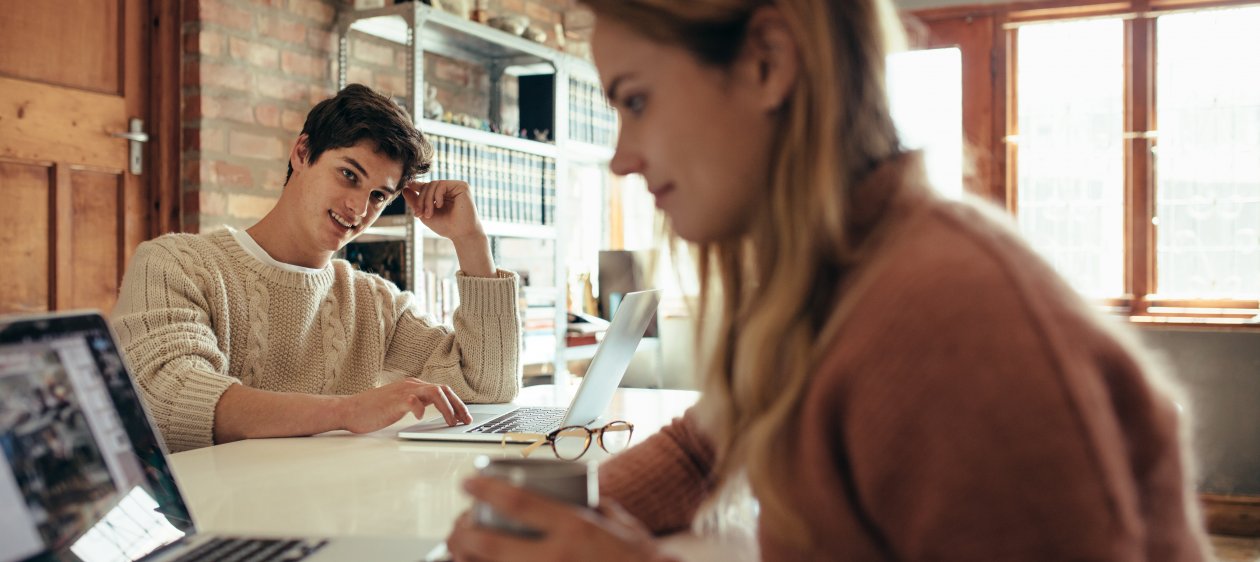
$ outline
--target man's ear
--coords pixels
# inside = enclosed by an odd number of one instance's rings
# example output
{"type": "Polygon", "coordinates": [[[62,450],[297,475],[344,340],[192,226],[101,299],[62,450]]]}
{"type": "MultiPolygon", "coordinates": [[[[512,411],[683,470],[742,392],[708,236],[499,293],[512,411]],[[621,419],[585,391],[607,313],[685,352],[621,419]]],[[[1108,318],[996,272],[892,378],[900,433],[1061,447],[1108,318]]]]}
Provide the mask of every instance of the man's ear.
{"type": "Polygon", "coordinates": [[[765,6],[756,10],[750,18],[747,29],[743,55],[757,90],[757,102],[764,110],[774,111],[784,104],[795,86],[800,60],[797,42],[780,10],[773,6],[765,6]]]}
{"type": "Polygon", "coordinates": [[[295,170],[303,169],[309,164],[308,159],[309,153],[308,136],[302,133],[297,140],[291,150],[290,157],[290,166],[295,170]]]}

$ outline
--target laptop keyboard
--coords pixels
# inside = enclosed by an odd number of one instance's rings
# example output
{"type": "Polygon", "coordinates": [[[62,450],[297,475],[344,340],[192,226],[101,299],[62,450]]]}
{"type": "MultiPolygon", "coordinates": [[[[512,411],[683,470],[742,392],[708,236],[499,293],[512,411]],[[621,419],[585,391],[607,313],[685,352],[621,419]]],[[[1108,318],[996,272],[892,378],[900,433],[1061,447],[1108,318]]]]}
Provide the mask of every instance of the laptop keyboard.
{"type": "Polygon", "coordinates": [[[214,538],[177,558],[175,562],[210,561],[239,562],[254,561],[294,561],[301,560],[311,555],[327,544],[327,540],[308,541],[304,540],[268,539],[214,538]]]}
{"type": "Polygon", "coordinates": [[[486,423],[468,431],[468,433],[487,433],[491,434],[510,433],[547,433],[557,428],[562,421],[566,410],[561,408],[547,407],[521,407],[498,417],[486,423]]]}

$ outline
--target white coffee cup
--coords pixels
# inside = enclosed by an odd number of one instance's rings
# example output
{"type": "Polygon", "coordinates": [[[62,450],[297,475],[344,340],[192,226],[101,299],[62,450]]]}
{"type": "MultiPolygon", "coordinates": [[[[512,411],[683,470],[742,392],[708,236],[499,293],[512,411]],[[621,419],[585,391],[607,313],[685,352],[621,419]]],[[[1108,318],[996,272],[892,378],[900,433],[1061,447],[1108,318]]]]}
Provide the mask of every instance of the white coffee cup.
{"type": "MultiPolygon", "coordinates": [[[[599,494],[597,469],[595,465],[574,461],[553,459],[509,458],[494,458],[480,456],[473,462],[481,476],[503,480],[513,485],[562,502],[593,509],[597,507],[599,494]]],[[[487,504],[475,502],[472,509],[474,521],[479,525],[523,536],[534,537],[541,536],[540,532],[500,514],[487,504]]]]}

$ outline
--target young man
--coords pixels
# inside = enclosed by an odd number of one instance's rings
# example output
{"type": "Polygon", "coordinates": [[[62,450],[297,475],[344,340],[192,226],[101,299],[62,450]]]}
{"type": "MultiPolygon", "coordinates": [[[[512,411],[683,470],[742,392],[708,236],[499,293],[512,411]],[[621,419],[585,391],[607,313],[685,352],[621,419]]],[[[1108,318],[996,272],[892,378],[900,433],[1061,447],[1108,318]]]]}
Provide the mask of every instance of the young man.
{"type": "Polygon", "coordinates": [[[520,388],[519,357],[520,339],[516,275],[494,268],[487,237],[476,214],[468,185],[458,181],[417,182],[412,178],[428,169],[433,151],[402,108],[365,86],[352,85],[312,109],[289,156],[290,172],[278,203],[260,222],[245,231],[224,230],[202,235],[169,234],[139,246],[127,271],[112,320],[148,406],[170,449],[178,451],[248,438],[309,435],[338,428],[364,433],[387,427],[410,411],[420,416],[427,405],[434,405],[451,425],[472,421],[463,402],[502,402],[512,400],[520,388]],[[456,279],[462,305],[454,312],[453,331],[417,313],[415,297],[379,277],[356,270],[331,256],[375,221],[383,209],[401,192],[420,221],[454,243],[461,270],[456,279]]]}

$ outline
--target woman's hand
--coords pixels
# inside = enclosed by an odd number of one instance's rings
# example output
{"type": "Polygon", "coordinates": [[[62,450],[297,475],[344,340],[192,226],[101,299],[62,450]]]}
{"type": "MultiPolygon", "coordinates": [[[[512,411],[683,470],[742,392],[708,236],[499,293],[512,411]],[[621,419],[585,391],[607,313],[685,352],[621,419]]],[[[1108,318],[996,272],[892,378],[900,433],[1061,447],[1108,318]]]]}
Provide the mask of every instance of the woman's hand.
{"type": "Polygon", "coordinates": [[[438,180],[429,182],[410,181],[403,189],[403,194],[415,216],[438,235],[453,240],[479,236],[484,237],[484,231],[476,212],[469,185],[463,181],[453,180],[438,180]]]}
{"type": "Polygon", "coordinates": [[[501,514],[542,532],[542,538],[532,539],[506,534],[476,525],[468,511],[460,516],[447,542],[448,548],[455,560],[462,562],[501,561],[592,561],[605,562],[666,560],[645,526],[613,501],[605,498],[596,512],[540,496],[497,479],[476,477],[465,481],[465,490],[477,501],[488,504],[501,514]]]}

